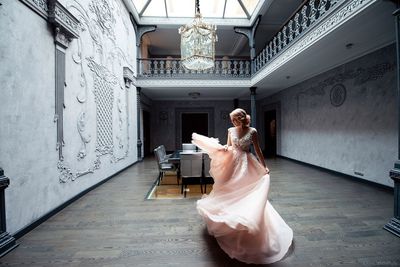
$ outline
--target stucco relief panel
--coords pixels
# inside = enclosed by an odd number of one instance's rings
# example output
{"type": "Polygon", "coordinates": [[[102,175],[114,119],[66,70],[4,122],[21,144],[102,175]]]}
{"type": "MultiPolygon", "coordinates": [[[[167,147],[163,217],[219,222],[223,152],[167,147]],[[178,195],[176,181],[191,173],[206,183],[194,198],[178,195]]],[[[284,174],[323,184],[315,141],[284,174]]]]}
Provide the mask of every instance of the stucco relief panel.
{"type": "Polygon", "coordinates": [[[67,104],[65,108],[65,128],[67,132],[65,138],[65,158],[58,163],[58,168],[60,172],[60,182],[72,181],[79,177],[93,172],[101,167],[101,163],[107,160],[113,163],[125,159],[129,153],[129,114],[128,110],[129,92],[125,85],[123,74],[123,67],[134,69],[131,65],[131,56],[128,50],[128,40],[125,34],[117,34],[117,31],[130,31],[126,19],[127,14],[123,14],[121,3],[117,1],[101,0],[82,1],[74,0],[63,0],[63,5],[80,20],[79,28],[80,37],[71,44],[66,53],[66,85],[65,96],[67,104]],[[67,125],[77,125],[72,128],[67,125]],[[73,128],[77,130],[69,131],[73,128]]]}

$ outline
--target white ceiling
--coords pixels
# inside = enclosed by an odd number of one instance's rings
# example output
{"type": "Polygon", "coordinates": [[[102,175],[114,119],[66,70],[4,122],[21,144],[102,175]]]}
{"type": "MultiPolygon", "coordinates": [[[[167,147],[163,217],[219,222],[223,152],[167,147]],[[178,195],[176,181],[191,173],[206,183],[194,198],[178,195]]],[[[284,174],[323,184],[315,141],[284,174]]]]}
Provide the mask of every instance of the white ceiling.
{"type": "MultiPolygon", "coordinates": [[[[395,9],[395,5],[389,1],[378,1],[356,17],[347,22],[338,29],[328,35],[302,53],[279,68],[269,75],[264,79],[256,84],[257,88],[257,99],[262,98],[299,83],[314,76],[364,55],[382,47],[389,45],[395,41],[395,33],[394,20],[392,13],[395,9]],[[348,43],[354,43],[352,49],[345,49],[348,43]]],[[[187,93],[195,91],[202,93],[198,100],[213,99],[227,99],[231,100],[235,98],[245,99],[249,99],[249,88],[143,88],[143,92],[151,98],[155,100],[170,99],[190,99],[187,93]]],[[[239,40],[235,35],[231,35],[230,39],[219,40],[226,43],[226,49],[232,49],[233,44],[239,40]]],[[[270,18],[272,22],[274,18],[271,14],[270,18]]],[[[274,0],[279,2],[286,0],[274,0]]]]}

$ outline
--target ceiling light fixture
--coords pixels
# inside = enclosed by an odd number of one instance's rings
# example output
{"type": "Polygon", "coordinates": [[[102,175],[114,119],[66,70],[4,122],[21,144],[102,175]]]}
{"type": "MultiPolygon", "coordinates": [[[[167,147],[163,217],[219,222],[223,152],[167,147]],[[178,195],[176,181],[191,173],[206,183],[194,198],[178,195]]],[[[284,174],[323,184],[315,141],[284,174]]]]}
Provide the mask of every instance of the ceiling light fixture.
{"type": "Polygon", "coordinates": [[[200,95],[200,93],[198,92],[191,92],[187,94],[194,99],[197,99],[200,95]]]}
{"type": "Polygon", "coordinates": [[[205,70],[214,67],[215,53],[215,43],[217,40],[216,29],[217,29],[216,25],[213,25],[203,22],[199,6],[199,0],[196,0],[196,11],[194,20],[186,25],[179,28],[179,33],[181,36],[181,61],[183,66],[188,69],[195,70],[205,70]]]}

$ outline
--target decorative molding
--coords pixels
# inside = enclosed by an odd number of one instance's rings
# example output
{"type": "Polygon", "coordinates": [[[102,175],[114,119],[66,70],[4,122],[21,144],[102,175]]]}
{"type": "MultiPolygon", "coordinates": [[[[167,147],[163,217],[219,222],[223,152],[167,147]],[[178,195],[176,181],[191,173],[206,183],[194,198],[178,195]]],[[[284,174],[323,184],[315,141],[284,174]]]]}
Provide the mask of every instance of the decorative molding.
{"type": "Polygon", "coordinates": [[[134,79],[134,74],[133,70],[132,70],[128,67],[123,67],[123,77],[125,82],[125,86],[126,88],[130,88],[131,84],[134,82],[135,78],[134,79]]]}
{"type": "Polygon", "coordinates": [[[321,22],[310,26],[304,34],[298,40],[287,46],[283,49],[280,55],[274,58],[261,68],[261,70],[252,77],[251,84],[255,85],[256,84],[277,69],[305,50],[340,26],[378,0],[349,0],[337,4],[324,14],[324,18],[321,18],[321,22]]]}
{"type": "Polygon", "coordinates": [[[79,20],[72,15],[63,5],[56,0],[48,0],[48,21],[52,24],[57,28],[59,28],[62,33],[68,38],[79,38],[79,20]]]}
{"type": "Polygon", "coordinates": [[[20,0],[21,2],[25,4],[35,12],[42,17],[47,20],[48,18],[48,7],[47,0],[20,0]]]}
{"type": "Polygon", "coordinates": [[[67,166],[65,162],[63,160],[59,160],[57,164],[57,167],[60,173],[59,178],[60,183],[65,183],[69,181],[74,181],[78,178],[82,176],[90,173],[94,173],[95,170],[99,169],[101,164],[100,157],[101,156],[97,156],[95,161],[93,162],[93,166],[83,171],[79,171],[74,173],[69,166],[67,166]]]}
{"type": "Polygon", "coordinates": [[[145,26],[138,23],[134,16],[130,12],[130,19],[133,26],[135,30],[136,38],[136,45],[139,49],[143,35],[147,33],[155,31],[157,27],[156,25],[147,25],[145,26]]]}
{"type": "Polygon", "coordinates": [[[64,49],[68,48],[69,44],[71,40],[70,37],[69,39],[65,33],[66,32],[61,31],[59,27],[56,27],[55,30],[54,37],[55,43],[59,46],[64,49]]]}
{"type": "Polygon", "coordinates": [[[107,0],[95,0],[97,1],[92,1],[89,6],[90,11],[92,11],[96,16],[96,20],[97,24],[100,28],[102,31],[102,33],[109,37],[112,41],[116,39],[114,30],[116,21],[110,5],[107,0]]]}
{"type": "Polygon", "coordinates": [[[392,169],[389,174],[390,178],[394,180],[394,181],[397,180],[400,182],[400,170],[398,169],[392,169]]]}
{"type": "Polygon", "coordinates": [[[82,142],[81,147],[78,153],[77,158],[79,160],[81,160],[85,158],[87,154],[86,149],[86,144],[88,144],[91,140],[91,135],[88,133],[87,132],[86,126],[87,120],[87,115],[84,111],[80,113],[77,122],[77,128],[82,142]]]}
{"type": "Polygon", "coordinates": [[[113,1],[103,0],[90,0],[88,8],[84,7],[79,0],[65,0],[67,9],[75,12],[81,22],[76,30],[80,33],[86,31],[85,40],[79,38],[72,54],[72,61],[79,66],[80,73],[79,88],[76,98],[78,103],[83,105],[75,123],[81,140],[81,146],[75,157],[77,161],[87,160],[89,153],[95,153],[95,158],[88,167],[81,170],[72,170],[75,164],[66,162],[63,157],[59,161],[57,167],[59,171],[59,182],[65,183],[94,172],[101,167],[100,157],[109,153],[111,164],[127,158],[129,151],[129,96],[124,83],[125,77],[135,83],[132,68],[123,50],[116,45],[114,29],[118,18],[118,7],[113,1]],[[95,134],[96,144],[93,151],[88,151],[87,145],[91,142],[93,134],[95,134]],[[94,129],[88,122],[93,112],[95,107],[96,124],[94,129]],[[113,119],[115,110],[117,113],[119,129],[113,129],[114,124],[113,119]],[[110,67],[111,62],[118,62],[122,70],[118,71],[110,67]],[[123,94],[117,100],[117,108],[114,103],[116,94],[118,93],[117,89],[122,89],[123,94]],[[88,106],[94,101],[88,101],[90,97],[94,97],[95,106],[88,106]],[[114,145],[114,136],[119,144],[114,145]],[[126,102],[125,108],[122,101],[124,97],[126,102]],[[117,149],[125,149],[119,154],[117,149]],[[126,137],[123,133],[126,126],[126,137]],[[125,69],[121,64],[127,65],[125,69]],[[93,78],[87,79],[88,75],[93,78]]]}
{"type": "Polygon", "coordinates": [[[61,44],[64,48],[68,47],[69,40],[73,38],[79,38],[79,20],[74,17],[59,1],[55,0],[19,0],[25,4],[35,12],[48,21],[56,29],[55,34],[55,40],[57,44],[61,44]]]}
{"type": "Polygon", "coordinates": [[[330,95],[330,99],[331,103],[334,107],[338,107],[342,105],[345,101],[346,97],[346,89],[344,85],[342,84],[336,84],[331,88],[330,95]]]}
{"type": "Polygon", "coordinates": [[[226,121],[228,121],[230,117],[229,116],[230,111],[225,110],[221,110],[220,113],[220,119],[226,121]]]}
{"type": "Polygon", "coordinates": [[[106,67],[99,64],[91,57],[87,58],[88,66],[93,73],[94,89],[96,108],[97,137],[96,151],[102,155],[107,154],[112,154],[113,148],[113,115],[114,93],[113,85],[115,87],[118,83],[117,77],[110,71],[106,67]]]}
{"type": "MultiPolygon", "coordinates": [[[[360,67],[356,69],[350,69],[343,73],[338,73],[334,75],[330,76],[317,84],[306,89],[296,94],[297,107],[297,111],[299,111],[300,97],[303,96],[325,96],[325,90],[327,86],[333,86],[336,84],[341,84],[349,80],[354,79],[354,85],[361,85],[367,82],[376,80],[382,78],[385,74],[395,70],[397,64],[393,63],[383,63],[377,64],[367,68],[360,67]]],[[[344,92],[344,99],[346,96],[346,92],[344,92]]],[[[345,99],[342,100],[345,101],[345,99]]]]}
{"type": "Polygon", "coordinates": [[[145,87],[197,87],[251,87],[251,79],[221,79],[217,80],[210,77],[209,79],[199,80],[201,79],[168,79],[168,83],[165,83],[165,78],[161,79],[148,79],[150,78],[142,79],[137,79],[136,86],[145,87]]]}

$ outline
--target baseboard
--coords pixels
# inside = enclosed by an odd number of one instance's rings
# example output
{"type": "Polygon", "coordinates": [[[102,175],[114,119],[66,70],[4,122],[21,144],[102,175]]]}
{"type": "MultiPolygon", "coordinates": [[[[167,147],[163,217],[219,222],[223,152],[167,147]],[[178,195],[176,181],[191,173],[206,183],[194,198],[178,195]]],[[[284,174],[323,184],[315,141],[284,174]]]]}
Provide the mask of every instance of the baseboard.
{"type": "Polygon", "coordinates": [[[16,232],[12,235],[15,239],[19,239],[20,238],[41,224],[57,213],[64,209],[66,207],[86,194],[99,186],[103,184],[122,172],[131,167],[141,161],[135,161],[135,162],[127,166],[114,174],[92,186],[86,189],[80,193],[64,203],[52,210],[47,213],[35,221],[16,232]]]}
{"type": "Polygon", "coordinates": [[[277,157],[292,161],[300,164],[320,170],[329,173],[337,175],[344,178],[362,183],[378,188],[382,189],[386,191],[393,192],[393,188],[389,186],[380,184],[372,181],[367,180],[354,176],[336,171],[319,166],[314,165],[309,163],[298,160],[284,156],[280,155],[277,155],[277,157]]]}

